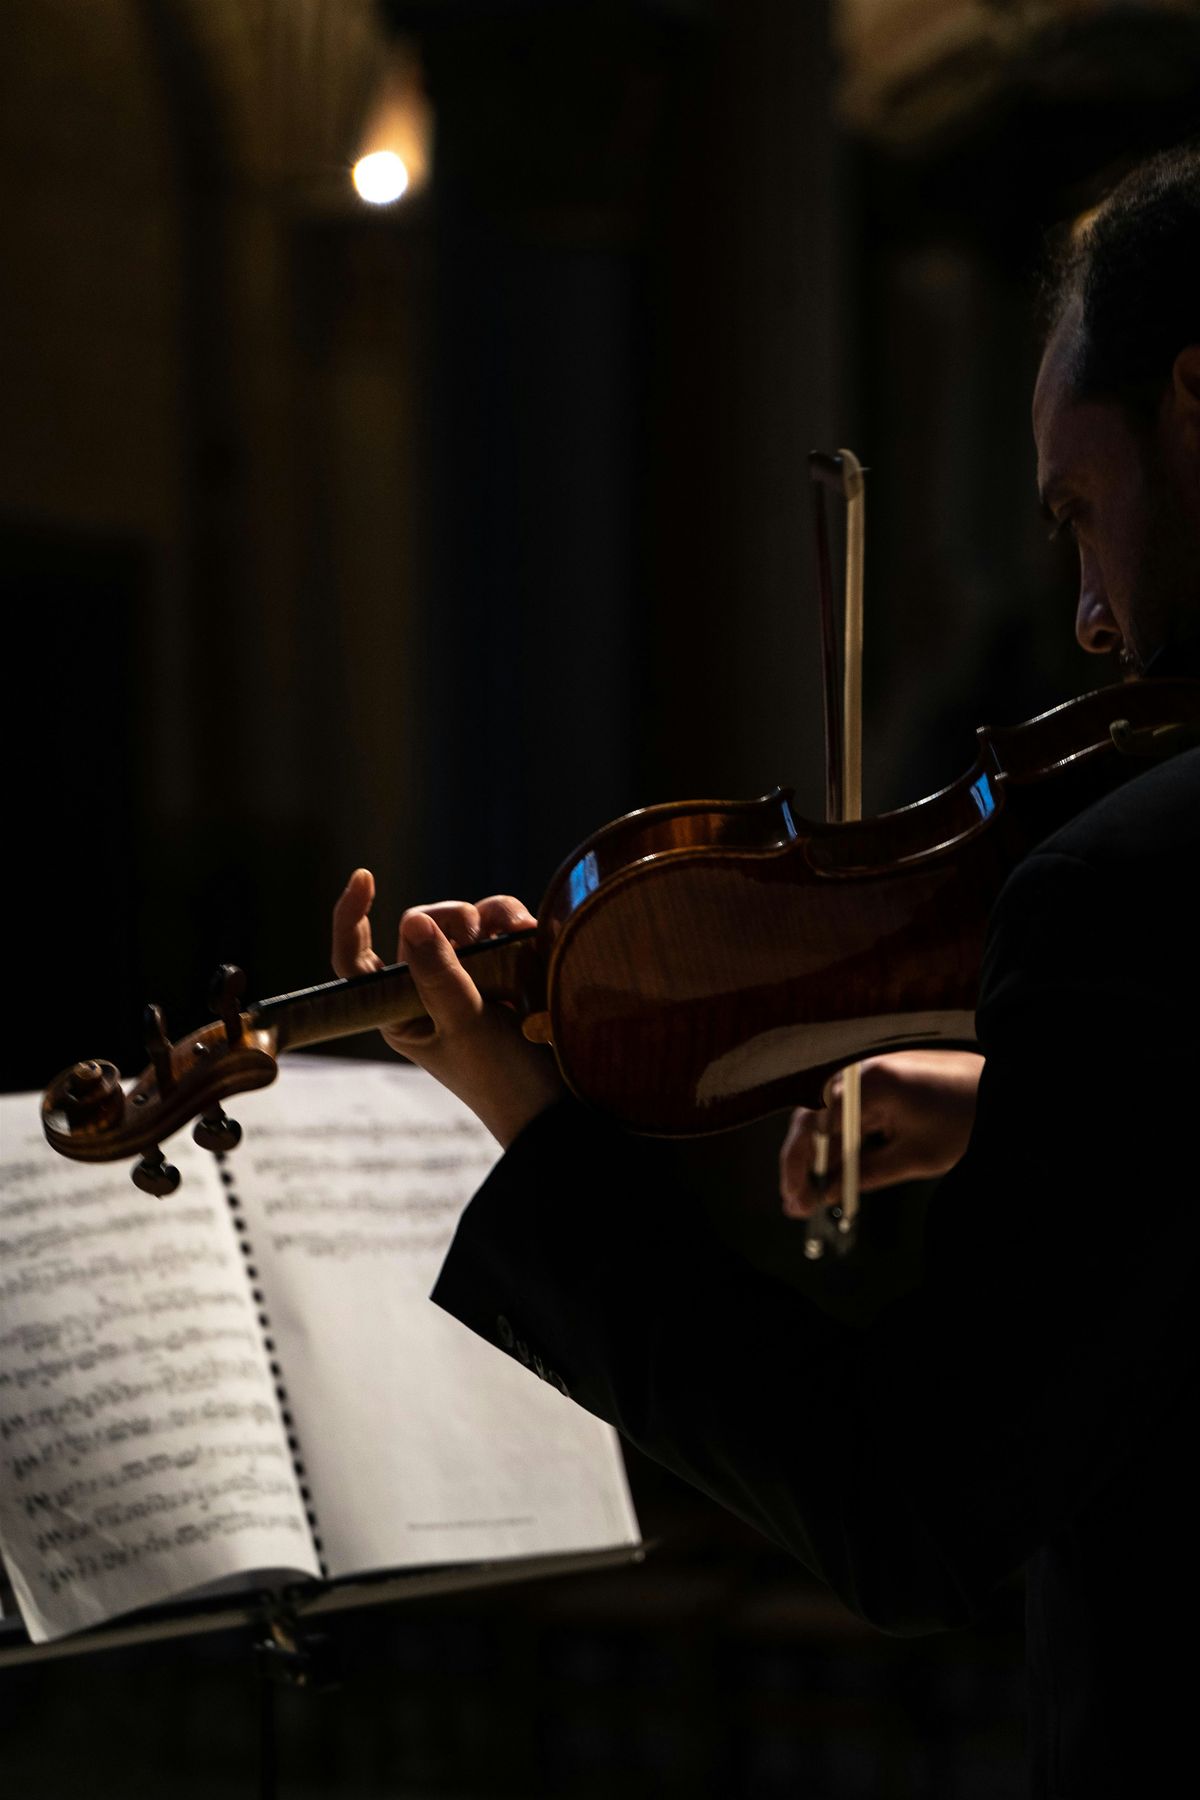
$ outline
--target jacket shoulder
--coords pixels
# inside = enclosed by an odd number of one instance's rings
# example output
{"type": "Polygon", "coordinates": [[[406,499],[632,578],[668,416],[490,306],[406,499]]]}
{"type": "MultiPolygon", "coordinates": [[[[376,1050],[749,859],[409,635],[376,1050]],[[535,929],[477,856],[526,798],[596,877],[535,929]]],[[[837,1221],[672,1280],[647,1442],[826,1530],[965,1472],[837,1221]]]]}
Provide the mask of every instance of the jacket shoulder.
{"type": "Polygon", "coordinates": [[[1200,856],[1200,748],[1182,753],[1135,776],[1086,809],[1044,841],[1035,854],[1058,854],[1116,872],[1123,867],[1164,861],[1195,862],[1200,856]]]}

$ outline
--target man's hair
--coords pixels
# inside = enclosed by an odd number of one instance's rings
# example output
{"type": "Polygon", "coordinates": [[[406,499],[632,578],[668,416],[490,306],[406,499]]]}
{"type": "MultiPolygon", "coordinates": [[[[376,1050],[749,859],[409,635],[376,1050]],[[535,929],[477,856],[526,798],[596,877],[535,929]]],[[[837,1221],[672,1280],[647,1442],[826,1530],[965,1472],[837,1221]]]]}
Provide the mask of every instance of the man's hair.
{"type": "Polygon", "coordinates": [[[1070,384],[1077,399],[1115,398],[1135,412],[1157,406],[1179,351],[1200,341],[1200,147],[1192,143],[1158,154],[1129,172],[1076,227],[1052,263],[1046,288],[1047,336],[1076,298],[1082,305],[1082,326],[1075,352],[1070,384]]]}

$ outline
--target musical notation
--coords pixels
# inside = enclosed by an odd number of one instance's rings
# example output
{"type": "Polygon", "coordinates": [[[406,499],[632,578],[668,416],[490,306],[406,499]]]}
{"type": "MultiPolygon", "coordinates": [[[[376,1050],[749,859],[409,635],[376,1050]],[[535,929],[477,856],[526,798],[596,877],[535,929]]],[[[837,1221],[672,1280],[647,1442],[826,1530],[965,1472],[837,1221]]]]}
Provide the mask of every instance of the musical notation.
{"type": "Polygon", "coordinates": [[[316,1573],[310,1536],[237,1243],[217,1172],[199,1152],[187,1158],[188,1200],[172,1207],[132,1200],[123,1170],[79,1168],[69,1179],[40,1152],[36,1114],[29,1119],[30,1154],[5,1102],[4,1202],[0,1207],[0,1544],[32,1632],[47,1637],[248,1569],[275,1566],[316,1573]]]}
{"type": "Polygon", "coordinates": [[[429,1563],[549,1553],[637,1540],[614,1439],[608,1429],[486,1346],[429,1302],[429,1292],[464,1205],[499,1155],[494,1141],[452,1096],[401,1065],[310,1066],[302,1057],[293,1081],[239,1100],[245,1136],[236,1153],[215,1160],[184,1137],[171,1145],[183,1186],[166,1201],[131,1195],[123,1168],[60,1162],[42,1146],[36,1105],[21,1097],[0,1097],[4,1198],[0,1210],[0,1543],[28,1628],[37,1641],[240,1578],[256,1586],[429,1563]]]}
{"type": "Polygon", "coordinates": [[[496,1157],[495,1145],[468,1117],[412,1118],[399,1111],[391,1122],[357,1115],[353,1107],[346,1117],[311,1119],[302,1130],[283,1133],[265,1120],[258,1122],[246,1156],[257,1213],[268,1222],[270,1247],[276,1256],[295,1256],[343,1264],[380,1258],[393,1260],[396,1277],[408,1286],[429,1286],[468,1194],[481,1183],[496,1157]]]}

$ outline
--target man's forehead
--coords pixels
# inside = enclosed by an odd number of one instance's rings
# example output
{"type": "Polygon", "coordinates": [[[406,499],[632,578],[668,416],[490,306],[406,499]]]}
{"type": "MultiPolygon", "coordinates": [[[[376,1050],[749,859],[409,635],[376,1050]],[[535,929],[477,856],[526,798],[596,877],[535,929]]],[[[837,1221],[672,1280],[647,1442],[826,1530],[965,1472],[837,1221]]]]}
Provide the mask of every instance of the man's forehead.
{"type": "Polygon", "coordinates": [[[1071,383],[1080,319],[1080,304],[1075,300],[1064,312],[1046,344],[1034,390],[1032,413],[1033,430],[1038,454],[1038,486],[1044,502],[1051,503],[1055,492],[1068,479],[1073,435],[1071,429],[1073,413],[1077,410],[1072,400],[1071,383]]]}

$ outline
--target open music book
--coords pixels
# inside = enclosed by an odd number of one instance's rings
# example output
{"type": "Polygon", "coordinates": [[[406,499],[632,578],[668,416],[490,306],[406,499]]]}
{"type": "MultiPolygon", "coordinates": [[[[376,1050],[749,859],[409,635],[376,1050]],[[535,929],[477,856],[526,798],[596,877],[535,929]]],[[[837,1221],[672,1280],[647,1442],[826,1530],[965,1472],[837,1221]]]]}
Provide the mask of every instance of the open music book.
{"type": "Polygon", "coordinates": [[[479,1340],[426,1299],[462,1208],[499,1152],[490,1137],[452,1095],[404,1065],[289,1057],[275,1086],[237,1099],[243,1144],[219,1162],[181,1133],[165,1148],[184,1178],[175,1195],[156,1200],[132,1187],[127,1166],[68,1163],[44,1145],[35,1095],[0,1097],[0,1547],[30,1638],[39,1643],[184,1595],[424,1567],[636,1547],[639,1536],[614,1432],[479,1340]]]}

